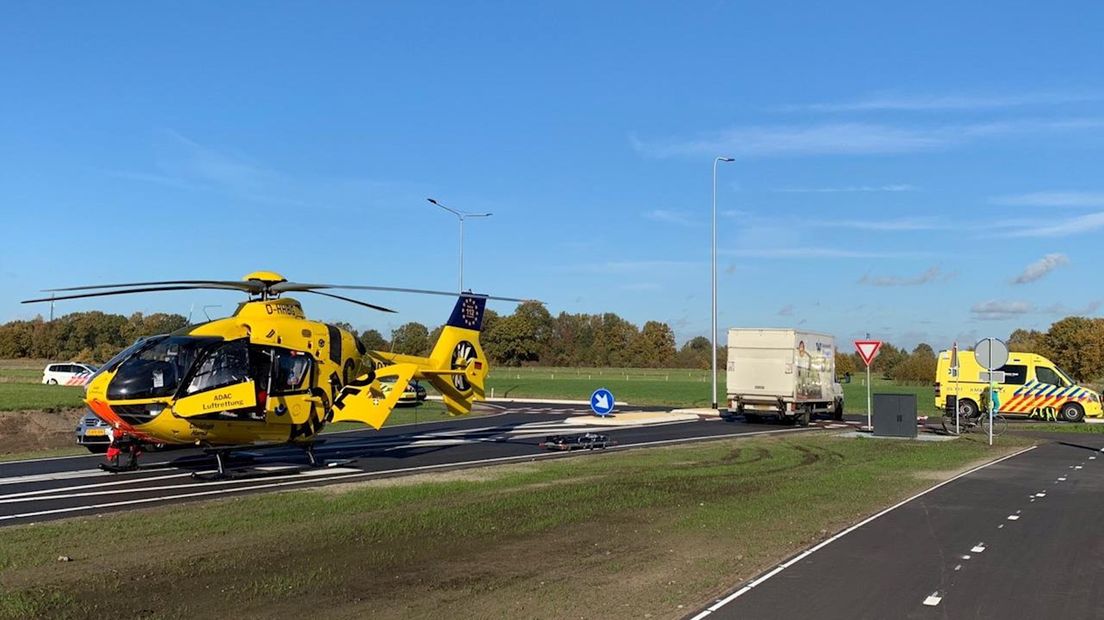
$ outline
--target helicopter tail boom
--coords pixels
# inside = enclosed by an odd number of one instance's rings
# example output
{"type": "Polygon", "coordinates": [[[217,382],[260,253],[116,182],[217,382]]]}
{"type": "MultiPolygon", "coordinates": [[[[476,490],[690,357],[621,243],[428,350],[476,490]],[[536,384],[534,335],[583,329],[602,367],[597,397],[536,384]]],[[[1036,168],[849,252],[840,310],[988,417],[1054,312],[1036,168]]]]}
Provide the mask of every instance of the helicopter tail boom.
{"type": "Polygon", "coordinates": [[[428,381],[441,395],[448,412],[454,416],[470,413],[474,401],[484,399],[484,384],[489,368],[479,338],[487,297],[464,292],[459,298],[450,317],[428,357],[373,351],[368,354],[380,364],[373,375],[363,375],[343,388],[334,403],[332,421],[358,421],[380,428],[397,402],[403,386],[412,379],[428,381]],[[391,381],[394,376],[394,387],[388,391],[380,388],[380,378],[391,381]]]}

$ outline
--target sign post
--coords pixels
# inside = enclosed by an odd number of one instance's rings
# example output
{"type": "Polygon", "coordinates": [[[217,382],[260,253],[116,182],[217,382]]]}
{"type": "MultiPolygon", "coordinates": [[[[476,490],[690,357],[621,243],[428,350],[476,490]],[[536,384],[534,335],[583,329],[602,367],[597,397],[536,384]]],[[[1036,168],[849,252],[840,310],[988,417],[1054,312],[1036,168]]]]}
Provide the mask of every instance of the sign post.
{"type": "Polygon", "coordinates": [[[866,365],[867,377],[867,407],[868,421],[867,428],[872,430],[872,411],[871,378],[871,365],[873,360],[879,352],[882,345],[881,341],[868,340],[854,341],[857,352],[866,365]]]}
{"type": "Polygon", "coordinates": [[[995,416],[999,408],[999,399],[996,389],[996,380],[1004,381],[1004,372],[998,372],[998,369],[1006,365],[1009,357],[1008,347],[1001,340],[994,338],[984,338],[977,343],[974,350],[976,359],[982,367],[986,368],[990,372],[982,373],[981,380],[988,381],[990,398],[989,415],[989,445],[992,446],[993,440],[993,425],[995,416]]]}
{"type": "Polygon", "coordinates": [[[955,381],[954,409],[955,413],[955,434],[960,435],[959,414],[959,392],[960,388],[959,379],[959,365],[957,341],[954,341],[952,349],[950,363],[950,372],[955,381]]]}

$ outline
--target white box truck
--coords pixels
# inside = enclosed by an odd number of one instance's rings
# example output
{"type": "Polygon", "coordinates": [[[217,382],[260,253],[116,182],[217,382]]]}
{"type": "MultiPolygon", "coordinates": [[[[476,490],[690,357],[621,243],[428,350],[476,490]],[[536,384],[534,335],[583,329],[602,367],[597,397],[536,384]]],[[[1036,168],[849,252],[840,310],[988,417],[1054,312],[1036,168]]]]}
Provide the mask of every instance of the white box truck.
{"type": "Polygon", "coordinates": [[[793,421],[802,426],[808,425],[814,414],[825,413],[837,420],[842,420],[844,403],[842,389],[835,376],[835,341],[832,335],[793,329],[769,329],[733,328],[728,331],[727,386],[728,410],[730,414],[743,415],[748,422],[758,422],[764,417],[776,417],[784,421],[793,421]]]}

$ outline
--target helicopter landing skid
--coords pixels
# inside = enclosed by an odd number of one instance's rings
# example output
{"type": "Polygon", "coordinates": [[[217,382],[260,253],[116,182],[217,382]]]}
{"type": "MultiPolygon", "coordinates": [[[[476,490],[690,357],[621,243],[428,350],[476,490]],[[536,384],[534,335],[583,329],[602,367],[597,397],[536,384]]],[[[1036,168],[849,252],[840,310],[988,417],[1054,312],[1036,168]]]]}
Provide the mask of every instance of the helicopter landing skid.
{"type": "Polygon", "coordinates": [[[139,470],[139,465],[135,463],[127,465],[113,465],[105,463],[102,463],[97,466],[102,470],[111,473],[119,473],[139,470]]]}
{"type": "MultiPolygon", "coordinates": [[[[191,477],[197,480],[208,481],[241,478],[250,478],[267,475],[273,475],[273,472],[263,472],[251,471],[247,468],[234,470],[229,468],[228,461],[231,453],[247,454],[251,451],[257,451],[268,448],[285,448],[290,444],[268,444],[266,445],[254,445],[247,448],[240,447],[230,448],[208,448],[206,452],[214,456],[216,460],[217,470],[213,472],[192,472],[191,477]]],[[[311,468],[333,467],[350,463],[349,459],[331,461],[321,460],[314,451],[315,446],[324,443],[324,440],[318,440],[313,442],[299,445],[304,451],[311,468]]]]}

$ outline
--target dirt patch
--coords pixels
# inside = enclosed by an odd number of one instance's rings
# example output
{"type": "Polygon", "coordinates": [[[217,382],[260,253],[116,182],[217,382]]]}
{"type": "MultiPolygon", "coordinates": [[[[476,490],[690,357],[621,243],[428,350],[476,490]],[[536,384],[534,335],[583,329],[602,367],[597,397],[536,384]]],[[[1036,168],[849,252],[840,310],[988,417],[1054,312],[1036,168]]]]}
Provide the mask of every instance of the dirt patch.
{"type": "Polygon", "coordinates": [[[322,493],[329,495],[337,495],[355,490],[374,487],[378,488],[410,486],[428,483],[469,482],[491,482],[512,474],[532,471],[532,466],[522,465],[503,465],[494,467],[483,467],[471,469],[446,471],[440,471],[404,476],[400,476],[329,485],[310,489],[310,492],[322,493]]]}
{"type": "Polygon", "coordinates": [[[70,409],[58,412],[34,411],[0,412],[0,454],[11,454],[42,450],[72,447],[75,441],[74,430],[84,412],[82,409],[70,409]]]}
{"type": "Polygon", "coordinates": [[[914,478],[920,480],[941,481],[946,480],[970,470],[993,461],[996,458],[1007,455],[1022,449],[1021,447],[1014,447],[1012,448],[997,448],[1000,452],[968,463],[959,468],[953,469],[933,471],[920,471],[912,473],[914,478]]]}

